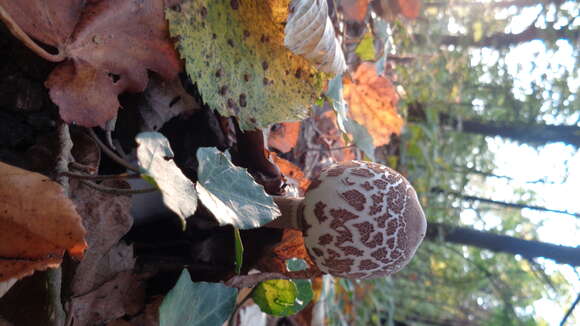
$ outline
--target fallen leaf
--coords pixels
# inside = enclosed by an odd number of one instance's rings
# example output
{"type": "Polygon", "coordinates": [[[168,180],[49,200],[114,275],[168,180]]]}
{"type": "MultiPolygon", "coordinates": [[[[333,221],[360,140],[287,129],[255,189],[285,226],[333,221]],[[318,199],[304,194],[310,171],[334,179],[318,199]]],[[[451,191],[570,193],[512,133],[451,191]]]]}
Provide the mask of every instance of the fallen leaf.
{"type": "Polygon", "coordinates": [[[198,180],[196,187],[200,200],[207,209],[211,212],[221,225],[229,225],[242,229],[256,228],[273,220],[280,215],[280,211],[271,197],[266,194],[263,186],[256,183],[253,177],[245,169],[235,166],[228,157],[217,149],[212,147],[202,147],[197,150],[198,168],[198,180]]]}
{"type": "Polygon", "coordinates": [[[174,155],[168,140],[161,133],[155,132],[144,132],[137,135],[135,139],[138,145],[137,150],[137,155],[140,168],[142,169],[147,181],[153,181],[161,191],[165,205],[178,215],[181,218],[183,226],[185,226],[185,219],[194,214],[197,209],[197,201],[198,195],[193,182],[187,178],[173,160],[174,155]]]}
{"type": "MultiPolygon", "coordinates": [[[[135,262],[132,246],[119,242],[124,235],[128,232],[133,223],[133,219],[129,212],[131,205],[131,200],[129,196],[121,196],[102,192],[73,181],[71,185],[71,198],[77,207],[77,211],[82,218],[87,232],[86,239],[88,246],[83,259],[76,267],[70,285],[73,296],[86,294],[97,288],[107,281],[112,279],[119,273],[133,269],[135,262]]],[[[103,181],[104,186],[115,188],[128,188],[127,182],[118,180],[103,181]]]]}
{"type": "Polygon", "coordinates": [[[145,292],[138,279],[129,270],[118,274],[112,279],[104,283],[96,289],[84,295],[71,297],[69,308],[70,313],[76,324],[81,325],[102,325],[128,314],[136,314],[144,305],[145,292]]]}
{"type": "Polygon", "coordinates": [[[164,0],[113,0],[93,1],[72,0],[30,1],[0,0],[0,4],[20,27],[31,37],[58,50],[58,54],[52,56],[52,61],[65,61],[54,69],[46,81],[52,101],[58,105],[61,117],[69,123],[76,123],[86,127],[101,126],[115,117],[119,106],[117,95],[125,91],[138,92],[145,90],[148,81],[147,70],[155,71],[167,79],[173,79],[180,69],[180,62],[171,42],[168,38],[167,27],[163,12],[164,0]]]}
{"type": "Polygon", "coordinates": [[[285,32],[284,45],[294,53],[305,57],[317,66],[319,70],[331,74],[336,75],[340,74],[346,70],[346,64],[340,41],[336,38],[334,26],[328,14],[328,6],[327,1],[311,0],[292,0],[290,6],[290,12],[285,27],[285,32]]]}
{"type": "Polygon", "coordinates": [[[65,195],[61,186],[43,175],[25,170],[0,162],[0,239],[0,282],[13,278],[21,278],[32,273],[36,270],[43,270],[49,267],[56,267],[61,262],[64,250],[68,250],[69,254],[76,259],[82,258],[86,245],[84,238],[85,232],[80,216],[76,212],[73,204],[65,195]]]}
{"type": "Polygon", "coordinates": [[[188,270],[184,269],[177,283],[172,290],[168,293],[159,309],[159,326],[189,326],[222,325],[234,310],[236,301],[237,289],[231,288],[219,283],[192,282],[188,270]]]}
{"type": "Polygon", "coordinates": [[[344,78],[344,98],[349,105],[349,115],[355,120],[365,126],[372,136],[375,141],[374,146],[380,146],[389,143],[391,134],[400,134],[404,123],[397,111],[398,96],[394,87],[390,81],[383,76],[377,75],[374,63],[366,62],[359,65],[352,79],[344,78]]]}
{"type": "Polygon", "coordinates": [[[363,22],[365,18],[368,11],[370,0],[341,0],[340,3],[345,20],[359,22],[363,22]]]}
{"type": "Polygon", "coordinates": [[[243,130],[262,128],[276,122],[302,119],[306,117],[307,109],[319,97],[322,87],[322,75],[305,59],[292,53],[284,45],[284,23],[288,14],[288,0],[254,1],[204,0],[196,1],[186,0],[168,10],[166,14],[169,21],[171,36],[177,39],[177,48],[186,62],[186,69],[193,82],[197,84],[203,101],[212,109],[216,109],[222,116],[236,116],[243,130]]]}
{"type": "Polygon", "coordinates": [[[143,120],[142,131],[157,131],[169,120],[183,113],[191,112],[201,109],[201,105],[184,89],[179,78],[167,81],[155,76],[152,76],[146,89],[143,95],[143,103],[138,107],[143,120]]]}
{"type": "Polygon", "coordinates": [[[301,122],[286,122],[284,123],[279,123],[272,126],[268,135],[268,146],[277,150],[282,153],[286,153],[296,146],[299,137],[301,122]]]}
{"type": "Polygon", "coordinates": [[[290,229],[284,229],[282,240],[272,249],[272,255],[265,255],[257,264],[259,270],[267,272],[287,273],[286,262],[289,259],[296,258],[304,260],[308,263],[310,270],[318,270],[316,266],[312,261],[306,250],[303,236],[301,231],[290,229]]]}
{"type": "Polygon", "coordinates": [[[306,191],[311,182],[308,178],[306,178],[302,170],[291,162],[287,160],[280,157],[274,153],[271,153],[274,163],[279,167],[280,171],[286,178],[286,183],[288,184],[295,185],[300,190],[300,194],[303,195],[306,191]]]}

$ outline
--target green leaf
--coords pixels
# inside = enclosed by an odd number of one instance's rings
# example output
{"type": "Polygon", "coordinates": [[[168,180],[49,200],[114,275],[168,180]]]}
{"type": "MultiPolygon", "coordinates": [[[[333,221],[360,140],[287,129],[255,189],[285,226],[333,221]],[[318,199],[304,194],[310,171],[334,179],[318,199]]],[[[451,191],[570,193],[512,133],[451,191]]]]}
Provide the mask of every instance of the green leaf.
{"type": "Polygon", "coordinates": [[[363,125],[348,117],[348,108],[347,104],[344,100],[342,90],[343,86],[342,81],[342,74],[330,80],[326,94],[332,100],[331,104],[337,115],[337,121],[339,128],[343,133],[347,133],[352,135],[355,146],[362,150],[371,161],[375,161],[374,152],[374,144],[373,139],[369,132],[363,125]]]}
{"type": "Polygon", "coordinates": [[[168,141],[162,134],[155,132],[144,132],[137,135],[135,139],[138,145],[137,151],[137,155],[139,166],[143,174],[143,178],[150,183],[152,178],[156,186],[160,189],[165,205],[180,217],[185,228],[185,218],[194,214],[197,208],[197,194],[194,183],[186,177],[173,161],[174,156],[168,141]]]}
{"type": "Polygon", "coordinates": [[[236,274],[240,274],[241,269],[243,262],[243,252],[244,250],[242,241],[239,229],[234,227],[235,254],[235,270],[236,274]]]}
{"type": "MultiPolygon", "coordinates": [[[[297,289],[297,293],[293,309],[297,312],[302,310],[309,304],[313,297],[314,293],[313,292],[311,280],[301,279],[290,280],[295,283],[297,289]]],[[[295,271],[304,270],[308,268],[307,262],[301,259],[293,258],[286,261],[288,271],[295,271]]]]}
{"type": "Polygon", "coordinates": [[[266,194],[263,187],[255,182],[253,178],[245,169],[234,166],[227,156],[215,148],[198,148],[197,157],[199,163],[198,172],[198,182],[196,186],[199,198],[205,207],[210,210],[221,225],[231,224],[235,227],[242,229],[256,228],[273,220],[280,215],[280,211],[270,196],[266,194]]]}
{"type": "Polygon", "coordinates": [[[277,316],[288,316],[296,313],[297,312],[294,308],[298,292],[297,288],[294,282],[287,280],[269,280],[260,283],[255,289],[252,294],[252,298],[256,304],[260,307],[263,312],[277,316]]]}
{"type": "Polygon", "coordinates": [[[227,287],[220,283],[192,282],[188,270],[184,268],[177,283],[164,299],[159,309],[159,316],[160,326],[208,326],[221,325],[227,320],[234,310],[236,301],[237,289],[227,287]]]}
{"type": "Polygon", "coordinates": [[[366,61],[374,61],[376,56],[373,42],[374,40],[373,34],[371,32],[367,32],[362,40],[357,47],[356,46],[355,52],[359,57],[361,60],[366,61]]]}
{"type": "Polygon", "coordinates": [[[288,15],[288,0],[258,1],[238,1],[222,0],[185,1],[178,7],[166,11],[171,36],[177,40],[177,49],[186,62],[187,73],[197,86],[204,101],[210,108],[218,110],[223,116],[236,116],[243,130],[263,128],[272,123],[306,118],[307,108],[315,102],[322,90],[323,74],[319,73],[306,59],[294,54],[284,46],[284,24],[288,15]]]}

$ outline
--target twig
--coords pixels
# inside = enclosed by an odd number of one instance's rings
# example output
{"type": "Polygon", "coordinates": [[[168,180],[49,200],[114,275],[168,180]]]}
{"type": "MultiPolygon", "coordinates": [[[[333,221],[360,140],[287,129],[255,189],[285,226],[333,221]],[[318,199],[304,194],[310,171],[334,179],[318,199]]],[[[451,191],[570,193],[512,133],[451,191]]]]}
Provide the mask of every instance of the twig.
{"type": "Polygon", "coordinates": [[[69,165],[69,169],[73,169],[85,172],[86,173],[96,173],[97,171],[98,170],[94,167],[76,162],[70,162],[69,165]]]}
{"type": "MultiPolygon", "coordinates": [[[[64,324],[66,316],[62,303],[62,279],[63,275],[61,266],[57,268],[48,270],[46,274],[47,275],[46,284],[49,301],[48,312],[48,318],[50,325],[59,326],[64,324]]],[[[68,172],[68,166],[72,159],[71,151],[74,144],[71,139],[68,125],[60,120],[58,128],[58,134],[60,150],[56,160],[55,170],[57,175],[56,180],[61,185],[66,196],[69,196],[69,181],[68,177],[62,173],[68,172]]]]}
{"type": "Polygon", "coordinates": [[[250,288],[263,281],[278,279],[284,279],[288,280],[293,279],[311,279],[322,274],[319,270],[310,269],[308,270],[296,271],[288,272],[284,274],[275,272],[268,272],[256,274],[246,275],[237,275],[225,282],[226,286],[237,288],[250,288]]]}
{"type": "Polygon", "coordinates": [[[125,179],[129,179],[140,178],[141,176],[142,175],[136,173],[134,174],[125,173],[112,175],[93,175],[79,174],[71,172],[63,172],[62,174],[74,179],[97,180],[109,180],[111,179],[116,180],[121,179],[121,180],[125,179]]]}
{"type": "Polygon", "coordinates": [[[46,60],[53,62],[59,62],[63,61],[67,57],[60,51],[56,56],[48,52],[41,47],[27,35],[17,23],[13,19],[1,4],[0,6],[0,20],[4,22],[14,37],[18,39],[27,47],[39,56],[46,60]]]}
{"type": "Polygon", "coordinates": [[[312,148],[308,148],[307,151],[321,151],[319,152],[327,151],[342,150],[346,149],[350,149],[355,148],[355,145],[346,145],[348,146],[335,147],[318,149],[312,148]]]}
{"type": "Polygon", "coordinates": [[[97,143],[102,150],[113,160],[126,168],[135,172],[140,173],[139,168],[134,166],[122,158],[113,151],[102,142],[91,128],[88,128],[89,133],[91,136],[97,143]]]}
{"type": "Polygon", "coordinates": [[[80,179],[80,183],[81,183],[96,190],[107,193],[118,195],[124,195],[139,194],[152,192],[160,190],[157,188],[131,189],[125,189],[113,188],[99,185],[92,182],[81,180],[80,179]]]}
{"type": "Polygon", "coordinates": [[[567,311],[560,324],[560,326],[564,326],[566,324],[567,320],[571,315],[575,308],[578,304],[580,301],[580,293],[579,293],[576,299],[569,309],[567,311]]]}

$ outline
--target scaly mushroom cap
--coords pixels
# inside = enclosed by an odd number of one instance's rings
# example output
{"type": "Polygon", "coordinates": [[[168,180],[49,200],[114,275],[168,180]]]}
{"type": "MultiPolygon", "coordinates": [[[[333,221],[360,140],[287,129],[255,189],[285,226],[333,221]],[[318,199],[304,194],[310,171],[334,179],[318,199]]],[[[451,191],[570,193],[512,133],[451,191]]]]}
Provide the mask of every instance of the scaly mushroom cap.
{"type": "Polygon", "coordinates": [[[361,279],[381,277],[397,272],[409,262],[425,235],[426,229],[426,220],[415,191],[407,180],[394,170],[376,163],[354,161],[344,164],[336,164],[324,170],[318,178],[314,180],[307,191],[303,202],[301,222],[304,234],[305,243],[310,255],[321,271],[340,277],[361,279]]]}

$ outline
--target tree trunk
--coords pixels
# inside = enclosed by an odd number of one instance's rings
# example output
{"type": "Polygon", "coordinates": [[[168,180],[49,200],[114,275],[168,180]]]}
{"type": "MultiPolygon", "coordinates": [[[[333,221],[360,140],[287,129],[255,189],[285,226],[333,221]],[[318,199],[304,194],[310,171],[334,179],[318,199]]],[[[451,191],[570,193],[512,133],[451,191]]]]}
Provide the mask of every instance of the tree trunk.
{"type": "Polygon", "coordinates": [[[516,255],[520,255],[525,258],[530,259],[540,257],[547,258],[561,264],[567,264],[573,266],[580,266],[580,247],[569,247],[546,243],[533,240],[525,240],[513,237],[486,232],[463,227],[457,227],[445,224],[437,223],[429,223],[427,231],[426,239],[430,241],[442,240],[447,242],[472,246],[497,252],[501,252],[516,255]]]}
{"type": "Polygon", "coordinates": [[[460,193],[445,190],[441,188],[436,187],[431,189],[431,193],[438,193],[447,194],[463,200],[474,202],[474,201],[481,202],[503,207],[519,209],[528,209],[546,212],[556,213],[569,215],[575,217],[580,218],[580,213],[576,213],[563,210],[552,209],[540,206],[530,205],[531,204],[512,203],[494,200],[488,198],[484,198],[480,197],[467,195],[460,193]]]}
{"type": "MultiPolygon", "coordinates": [[[[492,47],[498,49],[503,49],[534,40],[554,40],[562,39],[567,40],[573,43],[580,37],[580,30],[576,30],[548,28],[538,28],[532,25],[520,33],[495,33],[476,41],[469,35],[463,35],[459,36],[453,35],[445,35],[440,38],[439,43],[446,46],[452,45],[456,46],[475,47],[492,47]]],[[[418,42],[425,41],[425,36],[421,34],[416,34],[415,37],[418,42]]]]}
{"type": "MultiPolygon", "coordinates": [[[[474,119],[458,119],[447,114],[443,113],[439,113],[439,119],[442,125],[449,127],[457,131],[466,133],[479,134],[486,136],[496,136],[527,144],[534,147],[541,146],[550,143],[562,142],[580,149],[580,127],[572,125],[565,125],[533,124],[520,122],[500,121],[482,121],[474,119]]],[[[409,106],[409,113],[410,121],[425,121],[425,109],[421,103],[415,103],[409,106]]]]}

